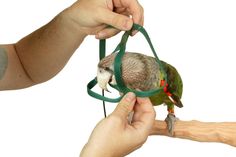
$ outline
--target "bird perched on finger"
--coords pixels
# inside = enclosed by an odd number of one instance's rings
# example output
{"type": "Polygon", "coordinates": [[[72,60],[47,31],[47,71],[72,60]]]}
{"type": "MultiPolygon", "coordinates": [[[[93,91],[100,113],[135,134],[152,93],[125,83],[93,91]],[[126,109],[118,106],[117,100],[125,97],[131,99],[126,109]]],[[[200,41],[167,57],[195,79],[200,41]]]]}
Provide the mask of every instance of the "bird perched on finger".
{"type": "MultiPolygon", "coordinates": [[[[122,78],[124,83],[128,88],[136,90],[145,91],[154,90],[163,87],[162,91],[150,97],[151,102],[156,106],[163,104],[167,105],[168,114],[165,120],[167,124],[168,130],[171,136],[173,134],[174,124],[177,119],[174,112],[174,106],[183,107],[183,105],[180,99],[181,99],[183,89],[183,85],[182,80],[179,74],[175,68],[169,64],[161,60],[161,62],[163,69],[167,75],[167,80],[164,80],[164,73],[160,70],[160,66],[157,62],[155,58],[148,56],[143,54],[130,52],[126,52],[122,59],[121,68],[121,72],[122,78]]],[[[116,85],[116,82],[114,72],[114,61],[117,53],[112,53],[101,60],[98,65],[97,77],[98,85],[104,90],[108,91],[107,86],[109,84],[116,85]]]]}

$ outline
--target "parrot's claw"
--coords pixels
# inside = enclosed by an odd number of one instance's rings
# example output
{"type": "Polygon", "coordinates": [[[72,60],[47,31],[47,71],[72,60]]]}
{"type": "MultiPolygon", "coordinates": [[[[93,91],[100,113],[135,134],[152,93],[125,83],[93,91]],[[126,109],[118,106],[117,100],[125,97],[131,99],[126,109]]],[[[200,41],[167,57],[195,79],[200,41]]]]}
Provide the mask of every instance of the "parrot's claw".
{"type": "Polygon", "coordinates": [[[167,123],[167,127],[169,135],[172,136],[174,135],[174,126],[176,121],[180,119],[176,118],[176,117],[173,113],[169,113],[166,118],[165,121],[167,123]]]}

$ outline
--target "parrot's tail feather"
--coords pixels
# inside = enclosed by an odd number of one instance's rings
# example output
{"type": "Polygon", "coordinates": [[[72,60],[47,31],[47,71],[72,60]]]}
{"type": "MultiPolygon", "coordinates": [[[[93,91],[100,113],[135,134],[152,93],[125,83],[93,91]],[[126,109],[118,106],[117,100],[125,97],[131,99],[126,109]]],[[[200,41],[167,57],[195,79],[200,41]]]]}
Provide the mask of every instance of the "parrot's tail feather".
{"type": "Polygon", "coordinates": [[[173,100],[173,102],[177,107],[182,108],[183,106],[183,105],[179,97],[174,94],[173,93],[170,97],[171,101],[173,100]]]}
{"type": "Polygon", "coordinates": [[[180,101],[174,105],[178,106],[176,107],[182,108],[183,106],[182,102],[180,101]]]}

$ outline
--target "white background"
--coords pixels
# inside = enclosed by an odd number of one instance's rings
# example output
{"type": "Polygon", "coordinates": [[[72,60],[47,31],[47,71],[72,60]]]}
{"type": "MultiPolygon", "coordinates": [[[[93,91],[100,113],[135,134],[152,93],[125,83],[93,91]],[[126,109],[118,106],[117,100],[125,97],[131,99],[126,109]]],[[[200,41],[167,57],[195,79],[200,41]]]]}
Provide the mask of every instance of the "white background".
{"type": "MultiPolygon", "coordinates": [[[[158,1],[139,0],[145,10],[145,27],[149,33],[160,58],[174,65],[182,76],[184,83],[184,89],[183,98],[184,108],[175,110],[177,115],[181,120],[222,121],[236,121],[235,83],[236,77],[235,70],[236,64],[235,59],[236,45],[236,2],[232,0],[172,0],[158,1]]],[[[92,36],[87,38],[73,56],[61,73],[51,80],[45,83],[26,89],[14,91],[1,91],[0,96],[0,157],[12,157],[16,156],[33,157],[77,157],[83,146],[86,142],[92,130],[99,120],[103,118],[103,114],[101,102],[88,96],[86,90],[86,85],[96,74],[96,67],[98,60],[98,41],[92,36]]],[[[0,0],[0,44],[13,43],[50,21],[55,15],[74,2],[73,0],[46,0],[37,1],[21,0],[9,0],[5,1],[0,0]]],[[[139,157],[148,156],[153,157],[164,156],[168,157],[177,156],[187,157],[210,156],[220,157],[224,156],[235,157],[236,153],[236,148],[227,145],[214,143],[204,143],[158,136],[151,136],[142,148],[129,155],[131,157],[139,157]]],[[[129,41],[127,51],[136,51],[151,55],[149,48],[140,34],[129,41]]],[[[162,106],[156,108],[158,119],[164,119],[166,114],[166,108],[162,106]]],[[[110,52],[115,47],[119,40],[118,36],[107,41],[110,52]]],[[[113,110],[116,104],[108,104],[108,113],[113,110]]]]}

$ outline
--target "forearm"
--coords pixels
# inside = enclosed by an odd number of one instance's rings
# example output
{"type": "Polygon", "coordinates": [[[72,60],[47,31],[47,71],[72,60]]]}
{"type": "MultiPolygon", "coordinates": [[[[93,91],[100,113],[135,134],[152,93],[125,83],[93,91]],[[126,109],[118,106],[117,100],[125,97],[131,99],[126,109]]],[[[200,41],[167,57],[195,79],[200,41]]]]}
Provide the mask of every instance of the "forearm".
{"type": "Polygon", "coordinates": [[[15,45],[15,50],[24,69],[29,78],[35,83],[40,83],[48,80],[57,74],[65,65],[69,59],[78,47],[82,42],[86,35],[80,31],[80,29],[67,15],[65,11],[58,15],[50,22],[41,28],[32,33],[19,41],[15,45]]]}
{"type": "MultiPolygon", "coordinates": [[[[228,144],[236,147],[236,122],[217,122],[219,123],[214,122],[210,122],[190,121],[180,121],[180,120],[176,122],[174,130],[174,137],[188,139],[196,141],[205,142],[218,142],[228,144]]],[[[164,135],[168,136],[168,133],[166,127],[167,127],[165,122],[163,121],[155,121],[151,135],[164,135]]]]}

